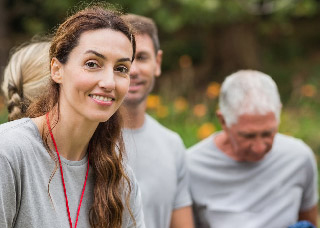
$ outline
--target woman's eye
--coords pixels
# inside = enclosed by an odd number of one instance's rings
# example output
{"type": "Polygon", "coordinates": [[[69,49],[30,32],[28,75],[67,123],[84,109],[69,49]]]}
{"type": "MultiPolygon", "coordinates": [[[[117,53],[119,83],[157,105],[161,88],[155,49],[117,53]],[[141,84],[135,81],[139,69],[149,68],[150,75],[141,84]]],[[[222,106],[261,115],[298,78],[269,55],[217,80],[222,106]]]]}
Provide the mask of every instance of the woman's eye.
{"type": "Polygon", "coordinates": [[[89,61],[85,63],[86,66],[91,69],[98,68],[99,66],[96,62],[92,61],[89,61]]]}
{"type": "Polygon", "coordinates": [[[118,66],[118,68],[117,66],[115,70],[118,72],[123,73],[128,73],[129,71],[129,69],[127,67],[123,66],[118,66]]]}

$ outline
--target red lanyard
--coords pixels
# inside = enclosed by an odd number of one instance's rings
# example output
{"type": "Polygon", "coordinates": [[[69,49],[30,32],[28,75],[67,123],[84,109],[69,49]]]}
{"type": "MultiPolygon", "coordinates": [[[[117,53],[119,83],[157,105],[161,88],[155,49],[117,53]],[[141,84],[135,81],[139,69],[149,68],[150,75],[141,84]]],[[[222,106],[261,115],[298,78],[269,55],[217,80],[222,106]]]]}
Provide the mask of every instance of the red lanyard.
{"type": "MultiPolygon", "coordinates": [[[[48,128],[57,154],[59,162],[60,167],[61,177],[63,185],[64,193],[66,201],[66,206],[69,220],[70,228],[72,228],[72,222],[69,209],[68,200],[65,184],[64,179],[62,166],[60,157],[55,140],[53,136],[51,127],[50,125],[48,113],[46,114],[47,124],[48,128]]],[[[87,168],[86,175],[82,192],[78,208],[76,220],[75,224],[75,228],[77,227],[78,219],[82,202],[85,190],[87,180],[88,176],[89,168],[89,158],[90,152],[89,150],[88,157],[88,164],[87,168]]]]}

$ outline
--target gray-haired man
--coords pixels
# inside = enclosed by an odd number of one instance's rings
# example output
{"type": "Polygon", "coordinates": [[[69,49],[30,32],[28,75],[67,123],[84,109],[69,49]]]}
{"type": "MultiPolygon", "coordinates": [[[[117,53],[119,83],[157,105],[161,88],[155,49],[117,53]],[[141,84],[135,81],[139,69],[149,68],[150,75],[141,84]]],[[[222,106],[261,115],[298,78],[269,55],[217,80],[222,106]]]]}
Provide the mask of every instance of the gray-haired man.
{"type": "Polygon", "coordinates": [[[249,70],[242,70],[227,77],[222,85],[219,103],[220,109],[217,114],[223,130],[212,135],[188,150],[188,166],[190,173],[191,192],[194,202],[194,210],[197,227],[202,228],[212,227],[225,228],[243,227],[248,228],[285,228],[299,220],[307,220],[315,224],[317,223],[317,203],[318,199],[317,184],[317,168],[312,150],[301,140],[278,133],[278,128],[281,109],[281,103],[277,87],[271,77],[261,72],[249,70]]]}

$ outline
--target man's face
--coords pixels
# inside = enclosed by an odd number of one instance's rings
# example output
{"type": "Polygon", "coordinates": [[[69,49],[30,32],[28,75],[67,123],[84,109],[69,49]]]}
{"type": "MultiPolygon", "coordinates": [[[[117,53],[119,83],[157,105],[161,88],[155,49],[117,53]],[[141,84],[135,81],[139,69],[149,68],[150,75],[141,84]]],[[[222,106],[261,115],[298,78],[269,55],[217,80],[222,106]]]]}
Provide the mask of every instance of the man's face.
{"type": "Polygon", "coordinates": [[[156,54],[152,40],[147,34],[137,34],[136,37],[136,50],[135,59],[131,66],[130,73],[130,85],[129,90],[124,103],[130,106],[136,106],[145,101],[148,95],[152,91],[155,81],[155,77],[158,77],[161,73],[162,50],[159,50],[156,54]]]}
{"type": "Polygon", "coordinates": [[[273,143],[274,137],[278,130],[278,123],[274,113],[270,112],[264,115],[258,114],[243,114],[238,117],[238,122],[230,126],[231,127],[224,126],[224,129],[226,132],[230,141],[232,152],[239,162],[240,161],[255,162],[260,160],[271,150],[273,143]]]}

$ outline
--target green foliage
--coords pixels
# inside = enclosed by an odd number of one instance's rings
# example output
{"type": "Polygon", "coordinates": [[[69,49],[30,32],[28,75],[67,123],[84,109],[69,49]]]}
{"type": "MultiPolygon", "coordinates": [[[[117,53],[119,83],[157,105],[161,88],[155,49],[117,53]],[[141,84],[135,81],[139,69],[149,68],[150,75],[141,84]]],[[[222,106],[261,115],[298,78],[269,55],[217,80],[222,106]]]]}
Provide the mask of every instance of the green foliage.
{"type": "Polygon", "coordinates": [[[1,110],[0,108],[0,124],[4,123],[8,121],[8,117],[7,110],[5,109],[1,110]]]}
{"type": "Polygon", "coordinates": [[[319,7],[318,3],[316,1],[308,0],[303,0],[305,1],[301,1],[297,2],[297,6],[292,10],[292,14],[297,17],[311,17],[317,14],[319,7]]]}
{"type": "MultiPolygon", "coordinates": [[[[133,0],[110,0],[101,2],[113,4],[122,11],[144,15],[153,18],[158,26],[162,49],[164,50],[163,73],[156,84],[155,92],[160,102],[157,107],[149,108],[148,112],[166,126],[179,133],[188,147],[199,141],[206,133],[221,129],[213,112],[217,109],[216,90],[226,75],[242,68],[251,68],[263,71],[272,76],[278,85],[284,106],[280,131],[301,138],[312,147],[316,154],[320,156],[320,146],[317,134],[320,120],[320,83],[319,77],[320,71],[320,44],[319,40],[320,0],[133,0]],[[183,57],[187,57],[188,62],[187,66],[183,66],[183,57]],[[213,79],[218,84],[209,84],[213,79]],[[209,86],[212,93],[207,94],[209,86]]],[[[11,0],[5,6],[5,12],[7,16],[7,39],[14,45],[18,45],[35,35],[49,33],[69,15],[76,10],[92,2],[88,0],[79,1],[75,0],[11,0]]],[[[0,123],[7,121],[7,114],[5,110],[0,111],[0,123]]],[[[0,66],[6,65],[6,61],[0,63],[0,66]]]]}
{"type": "MultiPolygon", "coordinates": [[[[257,16],[267,14],[272,18],[282,17],[282,19],[296,17],[311,17],[315,15],[319,12],[319,4],[314,0],[306,0],[302,1],[292,0],[271,0],[263,2],[271,2],[269,11],[264,11],[258,7],[262,1],[258,0],[172,0],[137,0],[133,1],[129,0],[111,0],[102,2],[108,2],[119,6],[126,12],[141,14],[154,18],[162,30],[169,33],[175,32],[184,27],[192,25],[201,26],[207,26],[219,24],[224,24],[247,20],[255,20],[257,16]]],[[[46,32],[46,29],[50,28],[63,20],[72,8],[81,8],[85,5],[92,3],[92,1],[86,0],[82,1],[70,0],[58,0],[52,1],[46,0],[42,1],[36,0],[30,0],[28,1],[12,1],[7,5],[7,9],[16,15],[16,18],[23,18],[28,20],[28,23],[23,20],[15,21],[19,24],[18,29],[22,29],[31,34],[35,32],[46,32]],[[26,10],[20,10],[22,6],[26,10]]]]}
{"type": "MultiPolygon", "coordinates": [[[[319,37],[316,32],[319,26],[319,1],[311,0],[204,0],[110,0],[101,2],[113,4],[125,12],[141,14],[153,18],[157,23],[162,46],[164,50],[163,77],[168,73],[180,74],[182,70],[181,57],[186,56],[190,58],[191,64],[190,68],[183,71],[193,70],[194,88],[181,89],[177,87],[175,97],[182,96],[188,98],[187,93],[195,94],[195,91],[202,90],[207,82],[212,80],[212,74],[217,82],[221,82],[226,75],[240,68],[257,68],[273,76],[279,86],[283,102],[290,107],[300,109],[304,103],[316,108],[318,104],[310,104],[304,99],[299,99],[300,103],[294,103],[299,89],[305,84],[313,84],[318,88],[316,77],[319,73],[319,37]],[[252,41],[242,40],[249,37],[242,34],[253,34],[252,41]],[[250,57],[244,52],[252,48],[254,54],[250,57]],[[239,52],[236,48],[247,42],[247,44],[239,52]],[[248,60],[240,62],[247,57],[248,60]]],[[[15,0],[7,2],[6,9],[10,18],[9,22],[14,35],[21,34],[29,36],[51,32],[53,28],[63,21],[65,17],[78,9],[98,1],[57,0],[53,1],[45,0],[15,0]]],[[[181,120],[188,121],[192,117],[179,116],[175,117],[160,120],[180,132],[191,132],[195,135],[196,124],[201,125],[202,121],[185,124],[193,131],[182,127],[181,120]]],[[[299,127],[293,133],[308,138],[299,127]]],[[[301,119],[305,126],[312,127],[307,120],[301,119]]],[[[171,93],[160,96],[170,97],[171,93]]],[[[195,97],[201,97],[200,93],[196,93],[195,97]]],[[[162,91],[157,87],[155,91],[162,91]]],[[[174,113],[173,108],[168,108],[174,113]]],[[[284,110],[284,118],[287,118],[284,110]]],[[[211,118],[209,122],[215,121],[211,118]]],[[[162,85],[160,80],[158,85],[162,85]]]]}

